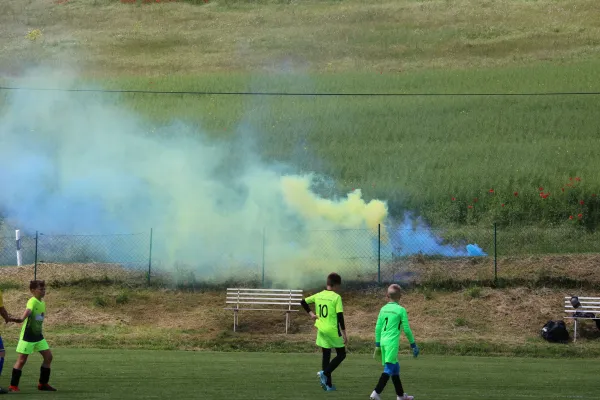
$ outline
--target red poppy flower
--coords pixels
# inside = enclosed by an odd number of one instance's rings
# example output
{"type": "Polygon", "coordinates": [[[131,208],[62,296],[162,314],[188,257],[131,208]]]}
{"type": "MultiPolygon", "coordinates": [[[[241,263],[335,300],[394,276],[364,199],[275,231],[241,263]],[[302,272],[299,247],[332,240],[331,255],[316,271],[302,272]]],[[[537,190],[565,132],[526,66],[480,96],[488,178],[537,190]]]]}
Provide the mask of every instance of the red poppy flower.
{"type": "Polygon", "coordinates": [[[568,179],[571,181],[574,179],[571,177],[568,179]]]}
{"type": "Polygon", "coordinates": [[[570,217],[569,215],[569,219],[572,220],[573,218],[572,214],[570,217]]]}
{"type": "Polygon", "coordinates": [[[452,197],[452,201],[455,201],[456,200],[455,197],[452,197]]]}
{"type": "Polygon", "coordinates": [[[561,188],[562,192],[566,191],[565,190],[564,188],[565,187],[561,188]]]}
{"type": "Polygon", "coordinates": [[[580,203],[580,205],[584,205],[584,201],[582,200],[578,203],[580,203]]]}
{"type": "Polygon", "coordinates": [[[518,192],[514,192],[514,195],[515,197],[518,196],[518,192]]]}
{"type": "Polygon", "coordinates": [[[578,213],[578,218],[581,219],[583,215],[580,213],[579,215],[578,213]]]}
{"type": "Polygon", "coordinates": [[[581,181],[581,178],[577,177],[574,179],[577,181],[581,181]]]}
{"type": "Polygon", "coordinates": [[[505,207],[505,206],[504,202],[502,205],[501,203],[501,207],[505,207]]]}
{"type": "Polygon", "coordinates": [[[539,187],[539,191],[543,191],[545,189],[543,187],[539,187]]]}
{"type": "Polygon", "coordinates": [[[494,193],[494,189],[490,189],[489,192],[490,193],[494,193]]]}
{"type": "Polygon", "coordinates": [[[469,205],[468,208],[471,209],[474,207],[471,205],[469,205]]]}

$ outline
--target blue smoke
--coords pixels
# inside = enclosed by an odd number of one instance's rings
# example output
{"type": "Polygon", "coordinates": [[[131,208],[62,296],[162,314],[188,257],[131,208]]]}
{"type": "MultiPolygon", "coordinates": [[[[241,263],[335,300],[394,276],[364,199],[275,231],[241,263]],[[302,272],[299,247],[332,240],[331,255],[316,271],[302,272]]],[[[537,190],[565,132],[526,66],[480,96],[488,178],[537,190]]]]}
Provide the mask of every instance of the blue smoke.
{"type": "Polygon", "coordinates": [[[419,218],[414,220],[410,214],[406,214],[403,221],[396,226],[390,229],[390,239],[388,243],[385,247],[385,251],[395,257],[404,257],[419,254],[431,256],[457,257],[476,256],[487,256],[487,253],[476,244],[468,244],[464,247],[460,247],[449,244],[445,244],[442,238],[419,218]]]}

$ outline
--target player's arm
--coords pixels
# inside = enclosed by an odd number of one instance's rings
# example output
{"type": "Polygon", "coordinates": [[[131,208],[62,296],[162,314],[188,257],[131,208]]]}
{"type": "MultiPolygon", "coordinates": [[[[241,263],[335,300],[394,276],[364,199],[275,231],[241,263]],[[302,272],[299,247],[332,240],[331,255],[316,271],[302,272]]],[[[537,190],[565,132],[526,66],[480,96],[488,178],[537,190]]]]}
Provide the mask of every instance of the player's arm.
{"type": "Polygon", "coordinates": [[[12,322],[21,323],[31,315],[32,311],[31,309],[27,308],[24,312],[22,318],[11,318],[11,320],[12,322]]]}
{"type": "Polygon", "coordinates": [[[381,335],[381,331],[384,324],[384,320],[383,315],[380,311],[378,317],[375,328],[375,343],[378,348],[380,345],[381,335]]]}
{"type": "Polygon", "coordinates": [[[340,296],[336,302],[335,309],[337,316],[338,325],[342,335],[345,345],[348,342],[345,324],[343,312],[343,305],[341,297],[340,296]]]}
{"type": "Polygon", "coordinates": [[[419,349],[415,341],[414,336],[410,327],[407,313],[405,309],[403,309],[400,316],[401,320],[400,324],[401,324],[402,329],[406,336],[410,344],[411,349],[412,347],[414,357],[417,357],[419,353],[419,349]]]}
{"type": "Polygon", "coordinates": [[[5,321],[7,323],[11,321],[11,319],[8,313],[4,306],[0,306],[0,314],[5,321]]]}
{"type": "Polygon", "coordinates": [[[310,316],[314,320],[318,318],[315,313],[311,310],[309,304],[314,304],[315,300],[314,296],[309,296],[308,298],[304,299],[301,300],[301,305],[304,309],[310,316]]]}

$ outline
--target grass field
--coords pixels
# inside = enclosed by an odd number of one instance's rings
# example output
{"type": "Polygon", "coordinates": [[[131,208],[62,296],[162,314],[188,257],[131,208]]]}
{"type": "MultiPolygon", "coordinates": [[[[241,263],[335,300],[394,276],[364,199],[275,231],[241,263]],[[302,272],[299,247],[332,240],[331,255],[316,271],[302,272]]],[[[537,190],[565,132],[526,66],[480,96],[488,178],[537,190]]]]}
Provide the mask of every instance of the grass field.
{"type": "MultiPolygon", "coordinates": [[[[24,370],[21,382],[22,394],[32,399],[52,398],[69,399],[94,399],[117,398],[132,399],[189,398],[216,399],[230,398],[261,399],[315,399],[323,397],[338,399],[366,399],[371,392],[381,372],[381,365],[369,356],[350,354],[333,376],[339,391],[324,393],[317,382],[316,376],[320,363],[320,354],[225,353],[166,351],[122,351],[55,348],[51,382],[59,391],[53,394],[37,392],[35,388],[39,372],[38,360],[33,358],[24,370]]],[[[417,360],[402,356],[400,360],[403,383],[406,391],[419,399],[483,399],[498,400],[507,398],[556,399],[570,398],[599,399],[595,384],[600,368],[593,360],[539,360],[511,358],[438,357],[423,355],[417,360]]],[[[7,384],[14,350],[9,348],[2,384],[7,384]]],[[[384,399],[395,398],[391,381],[383,394],[384,399]]]]}
{"type": "MultiPolygon", "coordinates": [[[[113,89],[235,91],[457,93],[599,91],[600,63],[595,55],[600,43],[599,13],[594,1],[438,1],[314,2],[243,1],[179,2],[134,5],[105,0],[72,1],[59,4],[4,0],[0,14],[0,43],[7,53],[0,66],[7,81],[19,75],[21,65],[69,66],[79,72],[84,88],[94,83],[113,89]],[[25,37],[31,29],[41,29],[39,38],[25,37]]],[[[600,220],[598,199],[600,177],[594,161],[599,151],[595,118],[600,96],[494,97],[282,97],[135,95],[110,95],[115,101],[159,125],[179,118],[196,125],[201,132],[221,140],[252,137],[264,159],[288,162],[298,170],[319,171],[335,179],[340,193],[360,186],[367,197],[388,200],[393,214],[407,209],[422,213],[433,225],[552,223],[597,226],[600,220]],[[539,197],[541,186],[549,197],[539,197]]],[[[90,94],[76,94],[83,102],[90,94]]]]}

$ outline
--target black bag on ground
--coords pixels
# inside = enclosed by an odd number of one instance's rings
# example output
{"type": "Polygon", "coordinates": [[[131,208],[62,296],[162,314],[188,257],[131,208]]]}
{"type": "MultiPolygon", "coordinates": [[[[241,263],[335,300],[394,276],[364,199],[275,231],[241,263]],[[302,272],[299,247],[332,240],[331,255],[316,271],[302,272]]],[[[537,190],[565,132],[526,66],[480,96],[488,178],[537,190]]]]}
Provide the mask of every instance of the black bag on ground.
{"type": "Polygon", "coordinates": [[[555,321],[549,320],[544,326],[541,331],[541,337],[550,342],[565,343],[569,341],[569,334],[564,321],[555,321]]]}

